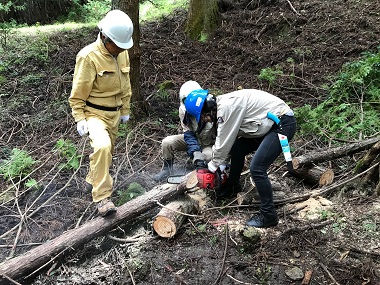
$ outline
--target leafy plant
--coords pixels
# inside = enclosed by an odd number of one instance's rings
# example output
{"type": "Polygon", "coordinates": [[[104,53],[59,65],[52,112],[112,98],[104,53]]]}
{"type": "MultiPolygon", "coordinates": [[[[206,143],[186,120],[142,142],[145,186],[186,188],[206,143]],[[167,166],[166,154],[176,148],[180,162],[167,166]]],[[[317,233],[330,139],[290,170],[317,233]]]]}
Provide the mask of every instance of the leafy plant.
{"type": "Polygon", "coordinates": [[[59,139],[56,143],[54,150],[54,151],[59,152],[62,157],[67,160],[67,162],[60,165],[60,168],[70,169],[74,169],[75,170],[79,168],[80,164],[80,159],[81,157],[77,152],[75,145],[69,140],[59,139]]]}
{"type": "Polygon", "coordinates": [[[333,83],[328,90],[328,98],[315,108],[309,105],[301,107],[296,110],[299,125],[303,133],[312,133],[325,139],[330,139],[333,133],[337,139],[353,140],[371,136],[380,131],[380,127],[379,123],[380,117],[380,51],[376,53],[364,53],[361,59],[350,63],[345,64],[340,72],[334,79],[333,83]]]}
{"type": "Polygon", "coordinates": [[[2,174],[5,180],[11,180],[17,178],[21,179],[27,176],[31,173],[33,165],[39,161],[34,160],[26,151],[15,148],[11,150],[11,155],[9,159],[4,161],[0,164],[0,174],[2,174]]]}
{"type": "Polygon", "coordinates": [[[132,182],[128,187],[126,190],[121,190],[117,192],[119,196],[119,198],[117,204],[119,206],[139,196],[144,194],[146,192],[144,188],[139,184],[136,182],[132,182]]]}
{"type": "Polygon", "coordinates": [[[269,67],[261,70],[259,75],[258,77],[259,79],[268,81],[269,85],[271,86],[277,78],[278,75],[283,74],[283,71],[278,67],[276,67],[273,69],[269,67]]]}

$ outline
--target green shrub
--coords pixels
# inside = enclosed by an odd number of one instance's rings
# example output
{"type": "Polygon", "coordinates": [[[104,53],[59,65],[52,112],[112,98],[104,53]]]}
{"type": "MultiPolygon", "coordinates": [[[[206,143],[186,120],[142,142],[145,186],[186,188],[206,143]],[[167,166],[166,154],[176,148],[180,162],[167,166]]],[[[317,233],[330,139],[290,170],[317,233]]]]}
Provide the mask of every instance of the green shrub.
{"type": "Polygon", "coordinates": [[[75,145],[69,140],[59,139],[56,143],[54,150],[55,152],[59,152],[62,158],[64,158],[67,162],[60,165],[60,168],[70,169],[74,169],[75,170],[79,168],[80,164],[80,159],[81,157],[77,152],[75,145]]]}
{"type": "Polygon", "coordinates": [[[374,135],[380,131],[380,96],[380,51],[376,53],[364,53],[361,59],[344,65],[338,75],[333,79],[333,83],[328,90],[328,98],[314,109],[310,104],[296,109],[298,122],[302,132],[308,134],[318,135],[325,139],[329,139],[333,136],[338,139],[350,140],[354,140],[374,135]]]}
{"type": "Polygon", "coordinates": [[[10,159],[3,161],[0,165],[0,174],[4,176],[4,180],[11,180],[17,178],[21,179],[29,175],[31,173],[34,163],[35,165],[38,161],[34,160],[26,151],[15,148],[11,152],[10,159]]]}
{"type": "Polygon", "coordinates": [[[144,188],[139,184],[136,182],[132,182],[128,187],[126,190],[121,190],[117,192],[119,196],[119,201],[118,199],[117,205],[119,206],[139,196],[144,194],[146,192],[144,188]]]}

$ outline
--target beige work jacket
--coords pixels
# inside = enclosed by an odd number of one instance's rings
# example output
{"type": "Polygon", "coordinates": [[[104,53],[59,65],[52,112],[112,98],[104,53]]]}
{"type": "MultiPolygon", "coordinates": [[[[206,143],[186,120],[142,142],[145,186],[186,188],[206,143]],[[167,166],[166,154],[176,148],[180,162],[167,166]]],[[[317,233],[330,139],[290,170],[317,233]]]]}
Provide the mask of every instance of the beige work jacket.
{"type": "Polygon", "coordinates": [[[243,89],[216,97],[217,105],[217,114],[218,124],[216,141],[213,147],[213,156],[212,161],[216,167],[228,160],[229,153],[235,141],[239,137],[255,138],[265,136],[270,130],[274,122],[266,117],[269,111],[279,117],[285,114],[291,110],[289,106],[284,101],[277,97],[264,91],[253,89],[243,89]]]}
{"type": "Polygon", "coordinates": [[[97,41],[85,47],[77,54],[71,94],[69,100],[70,107],[72,108],[72,114],[76,122],[86,119],[84,111],[87,101],[97,105],[108,107],[115,107],[122,106],[120,110],[121,115],[130,115],[130,99],[132,95],[130,81],[130,65],[128,51],[121,52],[116,58],[111,55],[105,47],[100,38],[98,37],[97,41]]]}

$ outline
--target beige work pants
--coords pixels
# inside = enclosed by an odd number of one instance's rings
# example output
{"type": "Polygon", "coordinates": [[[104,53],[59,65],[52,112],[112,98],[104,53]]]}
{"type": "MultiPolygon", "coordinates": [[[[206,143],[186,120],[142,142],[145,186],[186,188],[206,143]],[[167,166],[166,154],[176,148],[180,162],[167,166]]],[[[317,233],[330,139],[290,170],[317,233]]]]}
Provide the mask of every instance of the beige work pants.
{"type": "MultiPolygon", "coordinates": [[[[184,135],[182,134],[178,134],[180,135],[174,135],[168,136],[164,138],[161,144],[162,152],[164,161],[165,160],[170,160],[174,159],[175,153],[177,151],[182,151],[186,152],[187,150],[187,145],[184,139],[184,135]]],[[[207,163],[211,160],[212,156],[212,146],[202,146],[202,153],[205,155],[207,163]]]]}
{"type": "Polygon", "coordinates": [[[118,126],[120,121],[120,111],[111,112],[86,108],[87,110],[92,112],[85,112],[87,119],[90,142],[93,152],[89,155],[90,163],[90,170],[85,180],[93,186],[92,193],[93,202],[98,202],[112,195],[113,180],[109,172],[112,161],[112,156],[114,149],[115,142],[118,130],[118,126]]]}

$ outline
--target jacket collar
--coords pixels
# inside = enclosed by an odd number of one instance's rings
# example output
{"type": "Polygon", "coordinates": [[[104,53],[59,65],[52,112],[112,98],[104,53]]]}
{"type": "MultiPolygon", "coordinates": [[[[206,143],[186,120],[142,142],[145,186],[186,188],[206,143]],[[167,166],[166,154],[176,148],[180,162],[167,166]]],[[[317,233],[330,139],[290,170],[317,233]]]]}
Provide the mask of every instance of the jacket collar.
{"type": "Polygon", "coordinates": [[[106,48],[100,37],[100,33],[99,32],[96,42],[96,44],[98,48],[103,55],[110,56],[112,57],[112,53],[111,55],[108,50],[106,48]]]}

